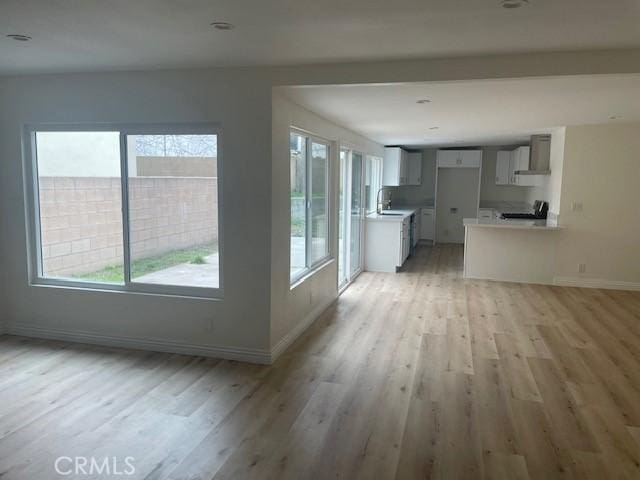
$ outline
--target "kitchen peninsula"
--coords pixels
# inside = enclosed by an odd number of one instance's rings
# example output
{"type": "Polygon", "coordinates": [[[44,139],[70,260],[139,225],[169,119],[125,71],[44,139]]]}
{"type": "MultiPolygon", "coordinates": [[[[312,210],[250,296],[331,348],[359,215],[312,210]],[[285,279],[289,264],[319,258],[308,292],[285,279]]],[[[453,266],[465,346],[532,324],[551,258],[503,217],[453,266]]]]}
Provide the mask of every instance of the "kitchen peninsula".
{"type": "Polygon", "coordinates": [[[494,218],[467,218],[463,221],[465,229],[464,258],[464,277],[472,279],[484,279],[500,281],[549,284],[553,283],[555,251],[557,233],[560,229],[555,219],[526,220],[494,218]]]}

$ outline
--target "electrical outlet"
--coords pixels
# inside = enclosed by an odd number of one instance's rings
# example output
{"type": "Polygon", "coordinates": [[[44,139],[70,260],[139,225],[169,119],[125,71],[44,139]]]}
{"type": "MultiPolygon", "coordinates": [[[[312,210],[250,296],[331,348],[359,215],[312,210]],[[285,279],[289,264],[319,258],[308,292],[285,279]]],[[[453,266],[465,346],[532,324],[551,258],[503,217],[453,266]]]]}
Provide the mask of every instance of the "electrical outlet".
{"type": "Polygon", "coordinates": [[[586,271],[586,264],[582,263],[581,262],[578,266],[578,272],[581,273],[585,273],[586,271]]]}
{"type": "Polygon", "coordinates": [[[575,212],[582,212],[583,210],[583,206],[582,202],[577,202],[573,201],[571,205],[571,210],[575,212]]]}

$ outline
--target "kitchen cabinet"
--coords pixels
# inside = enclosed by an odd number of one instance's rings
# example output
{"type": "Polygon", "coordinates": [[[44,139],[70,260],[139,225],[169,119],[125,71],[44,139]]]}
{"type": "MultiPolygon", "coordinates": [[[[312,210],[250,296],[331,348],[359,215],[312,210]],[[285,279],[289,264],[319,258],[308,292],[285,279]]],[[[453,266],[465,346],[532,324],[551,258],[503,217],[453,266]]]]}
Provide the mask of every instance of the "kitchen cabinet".
{"type": "Polygon", "coordinates": [[[366,220],[365,267],[366,271],[383,272],[396,272],[397,268],[401,267],[406,259],[410,255],[411,245],[410,230],[411,226],[410,215],[393,217],[386,217],[371,213],[366,220]]]}
{"type": "Polygon", "coordinates": [[[411,218],[407,217],[402,221],[401,242],[402,248],[401,248],[398,266],[401,266],[408,257],[410,253],[411,248],[410,231],[410,219],[411,218]]]}
{"type": "Polygon", "coordinates": [[[497,156],[496,167],[496,174],[495,181],[497,185],[530,186],[538,186],[540,183],[540,175],[517,174],[518,171],[528,171],[530,168],[530,147],[524,146],[511,151],[499,151],[497,156]]]}
{"type": "Polygon", "coordinates": [[[383,186],[421,185],[422,167],[422,152],[409,152],[399,147],[387,147],[385,150],[383,165],[383,186]]]}
{"type": "Polygon", "coordinates": [[[479,168],[481,164],[482,152],[481,150],[438,150],[437,155],[437,166],[440,168],[479,168]]]}
{"type": "Polygon", "coordinates": [[[422,208],[420,216],[420,240],[434,240],[435,224],[435,208],[422,208]]]}
{"type": "Polygon", "coordinates": [[[407,185],[421,185],[422,167],[422,152],[409,152],[407,156],[407,185]]]}
{"type": "Polygon", "coordinates": [[[525,171],[529,169],[529,165],[530,147],[519,147],[511,152],[509,168],[509,184],[514,185],[524,185],[526,180],[523,180],[520,175],[516,174],[517,171],[525,171]]]}
{"type": "Polygon", "coordinates": [[[408,165],[409,161],[408,152],[398,147],[387,147],[385,150],[383,162],[383,186],[399,186],[408,184],[408,165]]]}
{"type": "Polygon", "coordinates": [[[510,178],[511,170],[510,172],[511,152],[509,151],[499,151],[497,154],[495,183],[498,185],[510,185],[510,178]]]}

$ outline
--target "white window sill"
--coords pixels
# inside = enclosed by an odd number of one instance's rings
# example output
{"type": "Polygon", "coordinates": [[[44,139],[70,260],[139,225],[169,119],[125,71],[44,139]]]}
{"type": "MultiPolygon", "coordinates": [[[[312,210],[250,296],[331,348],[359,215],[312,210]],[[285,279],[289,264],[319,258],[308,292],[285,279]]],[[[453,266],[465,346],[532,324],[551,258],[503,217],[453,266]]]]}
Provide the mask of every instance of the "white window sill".
{"type": "Polygon", "coordinates": [[[223,301],[223,294],[221,289],[200,288],[196,287],[192,288],[188,287],[166,290],[160,286],[153,285],[149,290],[143,287],[126,287],[125,285],[97,284],[82,285],[78,282],[68,282],[43,278],[39,278],[29,283],[31,287],[56,289],[77,291],[89,293],[138,295],[148,296],[178,298],[206,301],[223,301]]]}

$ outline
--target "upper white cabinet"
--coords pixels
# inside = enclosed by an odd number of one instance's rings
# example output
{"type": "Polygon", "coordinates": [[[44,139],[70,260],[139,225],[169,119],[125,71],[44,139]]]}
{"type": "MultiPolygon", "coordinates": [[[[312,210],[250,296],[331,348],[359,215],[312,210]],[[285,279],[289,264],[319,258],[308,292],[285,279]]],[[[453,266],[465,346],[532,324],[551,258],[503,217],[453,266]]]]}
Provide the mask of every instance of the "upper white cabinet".
{"type": "Polygon", "coordinates": [[[495,183],[498,185],[510,185],[510,173],[511,151],[500,151],[497,153],[496,172],[495,183]]]}
{"type": "Polygon", "coordinates": [[[530,147],[524,146],[511,151],[499,151],[497,155],[496,168],[496,175],[495,180],[497,185],[532,186],[538,185],[540,176],[536,175],[520,174],[516,172],[529,171],[530,167],[530,147]]]}
{"type": "Polygon", "coordinates": [[[408,152],[408,166],[407,185],[421,185],[422,169],[422,152],[408,152]]]}
{"type": "Polygon", "coordinates": [[[437,166],[440,168],[479,168],[481,164],[482,154],[482,150],[438,150],[437,155],[437,166]]]}
{"type": "Polygon", "coordinates": [[[383,186],[421,185],[422,163],[422,156],[421,152],[408,152],[398,147],[386,147],[383,164],[383,186]]]}
{"type": "Polygon", "coordinates": [[[529,170],[530,147],[526,146],[517,148],[511,152],[510,165],[510,183],[515,185],[519,185],[519,175],[516,174],[516,172],[529,170]]]}
{"type": "Polygon", "coordinates": [[[516,149],[511,152],[509,168],[509,184],[520,186],[537,186],[539,183],[539,176],[523,174],[517,174],[521,171],[529,171],[530,167],[530,146],[524,146],[516,149]]]}
{"type": "Polygon", "coordinates": [[[383,162],[383,186],[398,186],[406,184],[408,165],[407,166],[408,161],[407,152],[398,147],[386,147],[383,162]]]}

